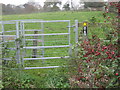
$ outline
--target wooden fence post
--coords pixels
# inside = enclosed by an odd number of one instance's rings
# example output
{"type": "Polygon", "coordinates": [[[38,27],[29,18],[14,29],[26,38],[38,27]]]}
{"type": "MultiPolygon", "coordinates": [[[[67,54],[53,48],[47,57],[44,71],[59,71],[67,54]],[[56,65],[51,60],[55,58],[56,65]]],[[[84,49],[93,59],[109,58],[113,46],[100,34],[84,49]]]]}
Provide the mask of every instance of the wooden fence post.
{"type": "MultiPolygon", "coordinates": [[[[33,40],[33,46],[37,46],[38,44],[37,40],[38,36],[34,36],[32,37],[36,40],[33,40]]],[[[32,58],[36,58],[37,56],[37,49],[33,49],[33,51],[32,58]]],[[[38,31],[34,31],[34,34],[38,34],[38,31]]]]}

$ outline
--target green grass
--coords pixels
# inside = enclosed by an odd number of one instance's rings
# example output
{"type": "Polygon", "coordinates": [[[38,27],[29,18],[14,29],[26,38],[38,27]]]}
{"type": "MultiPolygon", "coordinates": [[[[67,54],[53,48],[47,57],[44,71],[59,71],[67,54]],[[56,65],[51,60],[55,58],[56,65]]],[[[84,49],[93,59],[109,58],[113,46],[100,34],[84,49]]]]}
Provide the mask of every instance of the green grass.
{"type": "Polygon", "coordinates": [[[101,15],[102,15],[102,12],[100,11],[96,11],[92,12],[53,12],[41,13],[31,14],[17,15],[6,15],[2,17],[2,20],[15,20],[30,19],[35,19],[50,20],[72,20],[73,23],[75,21],[73,20],[77,20],[76,19],[80,21],[78,22],[81,22],[85,20],[88,20],[90,17],[95,16],[102,21],[103,21],[103,19],[101,15]]]}
{"type": "MultiPolygon", "coordinates": [[[[34,19],[51,20],[71,20],[71,25],[74,25],[74,20],[79,20],[79,22],[84,22],[82,21],[88,20],[93,16],[94,16],[101,22],[105,21],[104,20],[102,16],[102,12],[98,11],[93,11],[95,12],[56,12],[38,13],[33,14],[15,15],[7,15],[3,16],[2,20],[15,20],[30,19],[34,19]]],[[[68,84],[64,84],[67,86],[65,86],[61,84],[62,82],[57,78],[54,77],[58,76],[60,79],[62,74],[63,74],[63,78],[65,77],[65,73],[68,71],[60,71],[64,69],[39,69],[37,70],[24,70],[24,72],[25,72],[32,76],[35,80],[35,83],[39,89],[40,87],[44,88],[51,87],[51,88],[56,87],[60,88],[65,87],[69,87],[69,85],[68,84]],[[53,80],[54,80],[54,82],[50,81],[53,80]],[[58,74],[59,72],[59,76],[58,74]],[[50,83],[52,84],[49,84],[50,83]]],[[[43,65],[42,60],[36,61],[26,61],[26,66],[44,66],[61,65],[66,65],[69,60],[70,59],[56,59],[52,60],[47,60],[43,61],[45,62],[43,65]]],[[[63,33],[67,32],[67,28],[65,27],[69,24],[61,23],[59,25],[55,23],[48,23],[50,24],[45,24],[45,28],[44,33],[54,33],[59,32],[57,33],[65,32],[63,33]]],[[[55,44],[60,45],[58,44],[63,44],[63,45],[67,43],[67,41],[63,42],[63,41],[56,43],[54,38],[60,38],[60,40],[65,40],[66,38],[67,37],[63,37],[61,38],[60,36],[54,37],[50,37],[50,36],[45,38],[45,41],[48,41],[44,44],[47,45],[45,46],[55,44]],[[47,42],[51,40],[51,38],[53,42],[47,42]]],[[[66,55],[66,50],[68,49],[64,49],[58,48],[54,54],[53,51],[55,52],[55,49],[45,49],[46,53],[45,55],[58,56],[61,54],[64,55],[66,55]]],[[[87,36],[91,37],[92,33],[96,34],[102,38],[104,38],[104,35],[100,33],[103,33],[103,29],[102,31],[99,27],[92,27],[88,28],[89,32],[89,35],[87,36]]],[[[34,29],[39,28],[39,24],[34,24],[30,25],[26,24],[25,28],[30,29],[34,29]]],[[[73,28],[71,30],[71,42],[74,46],[75,42],[75,35],[73,28]]],[[[6,26],[7,30],[16,29],[12,26],[8,26],[10,25],[6,26]]],[[[30,51],[31,52],[32,52],[31,50],[27,50],[26,54],[27,53],[31,55],[30,51]]],[[[79,26],[79,34],[82,29],[82,25],[80,28],[79,26]]],[[[31,34],[34,32],[30,32],[31,34]]],[[[41,50],[38,51],[41,52],[41,50]]],[[[8,34],[10,34],[9,32],[8,34]]],[[[13,32],[12,34],[14,34],[13,32]]],[[[30,38],[32,38],[31,36],[30,38]]],[[[39,44],[40,46],[40,43],[39,44]]]]}

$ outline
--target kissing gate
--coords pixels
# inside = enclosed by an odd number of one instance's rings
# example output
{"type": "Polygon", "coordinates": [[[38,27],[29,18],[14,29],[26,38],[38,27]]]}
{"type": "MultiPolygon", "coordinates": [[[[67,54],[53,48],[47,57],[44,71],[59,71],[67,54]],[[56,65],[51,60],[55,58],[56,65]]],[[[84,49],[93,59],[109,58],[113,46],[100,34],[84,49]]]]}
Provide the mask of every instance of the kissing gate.
{"type": "MultiPolygon", "coordinates": [[[[2,41],[1,43],[2,47],[2,59],[4,62],[4,63],[8,61],[16,61],[16,62],[24,67],[24,69],[31,69],[50,68],[54,68],[59,67],[61,66],[57,66],[37,67],[36,65],[32,65],[35,67],[31,67],[31,65],[35,59],[37,61],[37,60],[42,61],[42,65],[43,64],[48,60],[54,59],[56,60],[57,59],[69,58],[72,52],[72,45],[71,41],[75,41],[77,44],[78,40],[78,22],[76,19],[75,24],[76,25],[72,26],[70,24],[70,20],[54,20],[50,21],[38,20],[13,20],[11,21],[2,21],[0,22],[2,31],[0,37],[2,41]],[[75,27],[74,32],[72,30],[71,32],[71,27],[75,27]],[[27,63],[27,68],[26,66],[27,63]],[[74,37],[76,38],[73,38],[74,37]]],[[[39,62],[35,62],[37,63],[39,62]]]]}

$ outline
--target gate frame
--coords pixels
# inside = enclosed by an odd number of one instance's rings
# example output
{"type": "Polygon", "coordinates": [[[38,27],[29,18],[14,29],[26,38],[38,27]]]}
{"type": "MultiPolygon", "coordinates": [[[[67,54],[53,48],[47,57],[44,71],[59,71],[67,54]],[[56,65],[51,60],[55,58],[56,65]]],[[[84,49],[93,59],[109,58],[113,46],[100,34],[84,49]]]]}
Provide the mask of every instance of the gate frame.
{"type": "MultiPolygon", "coordinates": [[[[21,34],[24,34],[24,24],[22,23],[36,23],[38,22],[39,23],[40,21],[41,25],[42,30],[43,28],[43,33],[44,33],[44,23],[53,22],[68,22],[68,31],[69,37],[68,39],[69,45],[63,45],[60,47],[69,47],[69,52],[68,50],[69,56],[61,57],[48,57],[40,58],[44,60],[45,59],[56,59],[65,58],[69,58],[71,54],[72,50],[72,45],[70,41],[71,41],[70,34],[71,36],[71,27],[75,27],[75,42],[78,43],[78,20],[75,20],[75,24],[74,26],[70,26],[70,20],[51,20],[47,21],[39,20],[32,19],[34,20],[29,19],[31,20],[16,20],[6,21],[2,21],[1,25],[2,25],[2,30],[1,34],[2,32],[2,37],[4,37],[4,27],[3,25],[6,24],[15,24],[16,26],[16,35],[13,35],[16,37],[15,40],[16,46],[16,61],[18,65],[19,63],[22,67],[24,65],[24,61],[23,58],[25,57],[21,56],[21,51],[20,42],[21,41],[17,40],[16,39],[21,39],[19,38],[23,35],[21,34]]],[[[60,66],[50,66],[46,67],[26,67],[23,69],[34,69],[49,68],[53,68],[62,67],[60,66]]],[[[47,46],[49,47],[44,46],[44,41],[43,44],[44,47],[40,47],[43,48],[43,56],[44,54],[44,48],[54,48],[52,47],[51,47],[47,46]]],[[[45,35],[50,35],[50,34],[40,34],[43,36],[43,40],[45,35]]],[[[59,36],[59,33],[56,33],[57,36],[58,34],[59,36]]],[[[56,48],[59,47],[61,46],[56,46],[56,48]]],[[[62,33],[60,34],[64,34],[66,33],[62,33]]],[[[52,34],[53,35],[55,35],[56,34],[52,34]]],[[[21,48],[24,49],[24,48],[25,47],[21,48]]],[[[34,59],[32,58],[31,58],[32,60],[34,59]]],[[[40,59],[39,57],[38,59],[40,59]]],[[[4,40],[3,41],[4,43],[4,40]]]]}
{"type": "MultiPolygon", "coordinates": [[[[22,57],[22,62],[24,62],[24,60],[38,60],[43,59],[41,60],[48,59],[56,59],[65,58],[69,58],[70,57],[72,47],[70,46],[72,46],[70,40],[70,26],[68,29],[68,33],[56,33],[44,34],[45,33],[41,34],[25,34],[25,30],[24,25],[26,23],[40,23],[43,25],[41,26],[43,30],[41,31],[44,32],[44,23],[50,23],[55,22],[53,23],[58,22],[68,22],[69,27],[70,25],[70,20],[57,20],[43,21],[39,20],[41,21],[21,21],[20,24],[22,27],[21,31],[22,33],[22,37],[24,37],[23,41],[24,45],[23,49],[37,49],[42,48],[40,49],[48,48],[52,48],[65,47],[69,47],[69,51],[68,54],[69,52],[69,57],[68,56],[62,57],[44,57],[44,56],[41,58],[26,58],[22,57]],[[57,46],[44,46],[44,42],[44,40],[41,42],[43,42],[42,46],[43,44],[43,46],[31,47],[25,47],[25,36],[43,36],[43,40],[44,38],[45,34],[46,35],[50,36],[48,35],[67,35],[68,34],[68,43],[70,44],[66,45],[63,45],[59,46],[61,45],[57,46]]],[[[52,68],[61,67],[59,66],[50,66],[46,67],[26,67],[23,69],[31,69],[46,68],[52,68]]],[[[43,55],[45,54],[43,53],[42,53],[43,55]]]]}

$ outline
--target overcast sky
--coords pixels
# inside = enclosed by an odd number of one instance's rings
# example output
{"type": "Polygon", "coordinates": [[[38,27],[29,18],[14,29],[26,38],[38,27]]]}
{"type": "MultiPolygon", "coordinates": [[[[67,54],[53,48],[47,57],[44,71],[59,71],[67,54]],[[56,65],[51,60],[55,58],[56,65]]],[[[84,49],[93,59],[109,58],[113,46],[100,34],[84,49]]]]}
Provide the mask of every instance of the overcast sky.
{"type": "MultiPolygon", "coordinates": [[[[23,4],[31,0],[0,0],[0,3],[8,4],[12,4],[17,5],[23,4]]],[[[35,0],[37,3],[38,1],[42,4],[45,0],[35,0]]]]}
{"type": "MultiPolygon", "coordinates": [[[[39,2],[43,7],[45,0],[0,0],[0,3],[4,3],[4,4],[14,4],[14,5],[20,5],[20,4],[23,4],[29,1],[35,1],[35,2],[39,2]]],[[[72,0],[76,6],[79,3],[80,0],[72,0]]],[[[63,5],[65,2],[67,2],[67,1],[71,1],[71,0],[61,0],[63,5]]],[[[94,1],[94,0],[89,0],[89,1],[94,1]]],[[[96,0],[95,0],[96,1],[96,0]]],[[[99,1],[99,0],[98,0],[99,1]]],[[[106,0],[105,1],[106,1],[106,0]]]]}
{"type": "MultiPolygon", "coordinates": [[[[23,4],[29,1],[33,1],[38,2],[43,6],[43,5],[45,1],[46,0],[0,0],[0,3],[8,4],[12,4],[17,5],[23,4]]],[[[78,4],[79,0],[73,0],[75,4],[78,4]]],[[[68,0],[61,0],[63,4],[68,1],[68,0]]],[[[72,0],[69,0],[70,1],[72,0]]]]}

